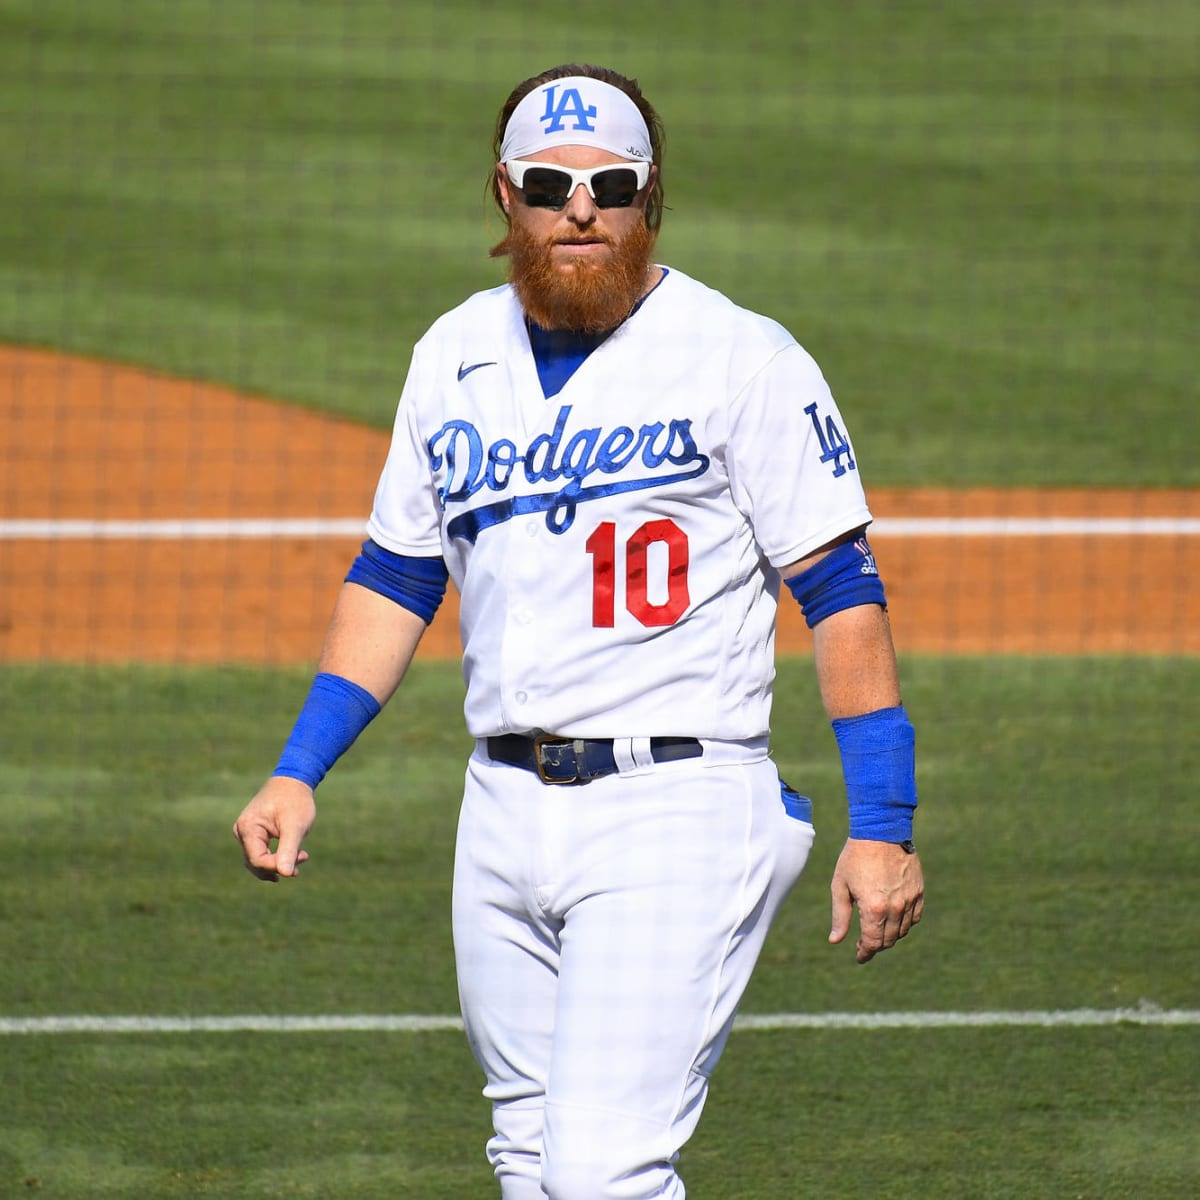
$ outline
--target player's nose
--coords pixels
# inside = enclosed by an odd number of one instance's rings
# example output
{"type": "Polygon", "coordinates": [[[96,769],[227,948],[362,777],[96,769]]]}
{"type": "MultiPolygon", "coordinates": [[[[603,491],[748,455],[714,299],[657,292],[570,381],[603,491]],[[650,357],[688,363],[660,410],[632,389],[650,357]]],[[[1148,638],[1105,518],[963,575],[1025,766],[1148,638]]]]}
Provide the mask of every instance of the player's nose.
{"type": "Polygon", "coordinates": [[[569,219],[581,225],[590,223],[596,219],[596,206],[586,186],[580,182],[568,201],[565,211],[569,219]]]}

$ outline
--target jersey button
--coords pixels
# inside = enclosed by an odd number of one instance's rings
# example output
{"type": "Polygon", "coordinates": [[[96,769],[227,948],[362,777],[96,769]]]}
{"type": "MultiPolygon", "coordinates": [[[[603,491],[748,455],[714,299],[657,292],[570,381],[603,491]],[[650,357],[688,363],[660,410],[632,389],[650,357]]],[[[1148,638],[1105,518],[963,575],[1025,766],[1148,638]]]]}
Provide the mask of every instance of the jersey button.
{"type": "Polygon", "coordinates": [[[537,536],[537,526],[535,522],[531,520],[525,524],[525,530],[528,537],[532,538],[537,536]]]}
{"type": "Polygon", "coordinates": [[[528,698],[526,691],[518,691],[515,695],[515,699],[518,704],[525,704],[528,698]]]}

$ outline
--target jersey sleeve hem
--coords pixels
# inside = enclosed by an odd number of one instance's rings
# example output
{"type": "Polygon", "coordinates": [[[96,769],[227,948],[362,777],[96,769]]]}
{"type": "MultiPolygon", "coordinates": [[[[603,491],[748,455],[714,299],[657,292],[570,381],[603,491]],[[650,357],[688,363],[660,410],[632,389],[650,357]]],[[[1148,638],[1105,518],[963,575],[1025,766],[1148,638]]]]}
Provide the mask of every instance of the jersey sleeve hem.
{"type": "Polygon", "coordinates": [[[373,517],[367,521],[366,534],[376,543],[392,553],[416,557],[443,557],[443,547],[439,538],[426,541],[403,540],[389,535],[373,517]]]}
{"type": "Polygon", "coordinates": [[[868,525],[874,520],[868,508],[864,506],[855,513],[845,515],[829,523],[813,534],[780,553],[768,553],[768,560],[773,568],[779,570],[800,560],[827,543],[843,535],[868,525]]]}

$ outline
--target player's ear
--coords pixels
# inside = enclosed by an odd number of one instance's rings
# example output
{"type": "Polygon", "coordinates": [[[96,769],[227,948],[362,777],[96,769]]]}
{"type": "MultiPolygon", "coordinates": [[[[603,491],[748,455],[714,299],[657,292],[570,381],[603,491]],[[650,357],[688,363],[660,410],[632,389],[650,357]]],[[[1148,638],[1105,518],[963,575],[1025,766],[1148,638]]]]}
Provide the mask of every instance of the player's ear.
{"type": "Polygon", "coordinates": [[[641,194],[640,203],[644,213],[647,225],[652,229],[656,229],[661,216],[658,209],[661,198],[656,192],[659,176],[659,167],[652,163],[645,188],[641,194]]]}
{"type": "Polygon", "coordinates": [[[495,189],[497,197],[506,217],[511,216],[512,197],[511,192],[511,183],[508,177],[507,172],[503,164],[497,164],[495,171],[495,189]]]}

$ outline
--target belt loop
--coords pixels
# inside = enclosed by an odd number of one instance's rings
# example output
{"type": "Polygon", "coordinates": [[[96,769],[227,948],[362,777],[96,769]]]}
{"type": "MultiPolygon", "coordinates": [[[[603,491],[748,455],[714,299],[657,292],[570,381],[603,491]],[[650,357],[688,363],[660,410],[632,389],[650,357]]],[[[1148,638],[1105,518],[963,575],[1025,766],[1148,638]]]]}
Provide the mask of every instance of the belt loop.
{"type": "Polygon", "coordinates": [[[624,773],[634,770],[637,764],[634,757],[633,744],[634,738],[615,738],[613,742],[613,754],[619,772],[624,773]]]}
{"type": "Polygon", "coordinates": [[[630,748],[635,768],[646,768],[654,765],[654,760],[652,755],[650,738],[646,737],[630,738],[630,748]]]}

